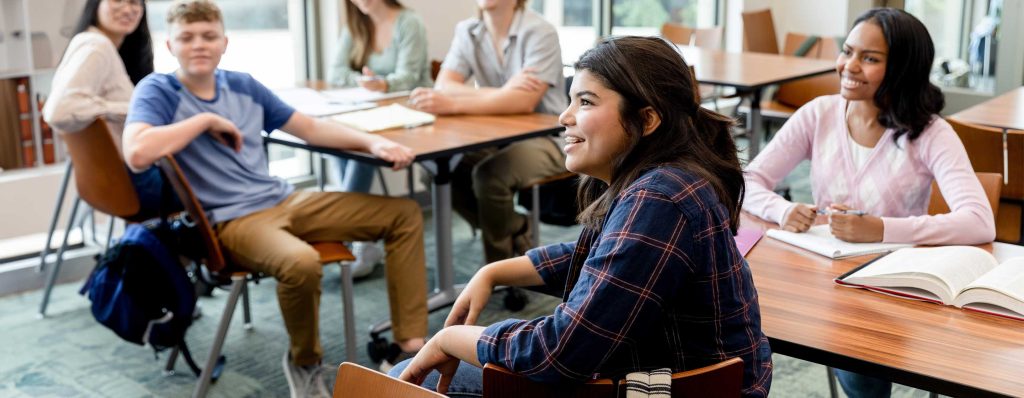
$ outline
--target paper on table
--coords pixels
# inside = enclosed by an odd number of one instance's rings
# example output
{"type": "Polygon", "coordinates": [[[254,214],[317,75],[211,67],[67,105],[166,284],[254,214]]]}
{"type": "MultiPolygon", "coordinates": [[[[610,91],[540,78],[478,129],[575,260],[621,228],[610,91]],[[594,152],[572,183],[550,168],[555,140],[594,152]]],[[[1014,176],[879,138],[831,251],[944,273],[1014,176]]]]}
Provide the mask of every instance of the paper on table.
{"type": "Polygon", "coordinates": [[[409,128],[433,123],[437,118],[432,114],[410,109],[399,104],[392,104],[387,106],[379,107],[369,110],[354,112],[333,116],[332,120],[363,131],[372,132],[402,127],[409,128]]]}
{"type": "Polygon", "coordinates": [[[290,88],[274,90],[274,93],[284,102],[293,107],[298,111],[309,116],[318,117],[333,115],[348,112],[373,108],[375,104],[368,102],[349,102],[343,103],[335,101],[325,96],[314,90],[307,88],[290,88]]]}
{"type": "Polygon", "coordinates": [[[333,101],[354,103],[363,102],[372,102],[387,99],[403,97],[409,95],[410,91],[401,91],[386,93],[373,91],[360,87],[327,90],[320,92],[325,96],[329,98],[333,101]]]}
{"type": "Polygon", "coordinates": [[[812,227],[805,233],[795,233],[777,229],[767,231],[766,235],[773,238],[833,259],[876,253],[887,252],[906,247],[912,247],[912,244],[872,243],[852,243],[843,241],[836,238],[830,232],[829,225],[825,224],[812,227]]]}

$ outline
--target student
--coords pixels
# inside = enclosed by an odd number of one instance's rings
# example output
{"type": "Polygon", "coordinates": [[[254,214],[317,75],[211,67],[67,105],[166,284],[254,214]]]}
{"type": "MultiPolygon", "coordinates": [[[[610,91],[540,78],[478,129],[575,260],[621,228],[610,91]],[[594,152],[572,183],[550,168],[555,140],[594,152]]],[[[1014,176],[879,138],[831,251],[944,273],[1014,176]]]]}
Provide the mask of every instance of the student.
{"type": "Polygon", "coordinates": [[[658,38],[626,37],[605,40],[581,56],[571,90],[572,102],[559,120],[566,128],[566,168],[584,175],[580,192],[582,232],[578,241],[533,249],[523,256],[488,264],[476,273],[455,303],[444,327],[415,357],[391,370],[403,379],[453,394],[480,392],[481,366],[491,362],[540,382],[584,381],[594,378],[622,377],[629,372],[667,367],[676,372],[710,365],[736,356],[744,359],[743,397],[764,397],[769,393],[772,365],[769,344],[761,330],[758,300],[749,269],[734,243],[742,199],[743,181],[728,118],[700,107],[693,94],[697,87],[685,63],[672,46],[658,38]],[[473,326],[496,285],[532,286],[564,298],[553,314],[527,321],[511,319],[485,327],[473,326]]]}
{"type": "MultiPolygon", "coordinates": [[[[556,114],[565,109],[566,101],[559,43],[556,29],[538,14],[525,8],[526,0],[477,0],[480,17],[462,21],[456,26],[454,38],[433,89],[415,89],[410,98],[410,104],[418,109],[437,114],[514,114],[534,112],[556,114]]],[[[473,226],[482,229],[485,260],[491,262],[512,257],[516,253],[521,254],[531,246],[528,218],[514,212],[513,194],[531,181],[563,172],[564,155],[552,138],[542,137],[517,142],[502,148],[490,148],[466,154],[455,168],[452,178],[452,203],[455,210],[473,226]]]]}
{"type": "MultiPolygon", "coordinates": [[[[427,55],[426,31],[422,21],[413,11],[405,8],[396,0],[346,0],[346,11],[347,27],[343,32],[335,58],[329,71],[328,81],[332,86],[349,87],[360,86],[372,91],[390,92],[409,90],[418,87],[427,87],[431,85],[430,70],[427,55]]],[[[337,164],[335,178],[341,182],[341,191],[369,193],[376,167],[359,161],[332,157],[337,164]]],[[[355,242],[352,247],[357,260],[353,265],[353,276],[360,277],[368,275],[383,255],[373,242],[355,242]]]]}
{"type": "MultiPolygon", "coordinates": [[[[97,118],[104,118],[116,144],[120,148],[123,126],[134,85],[153,70],[153,50],[143,0],[88,0],[76,27],[76,32],[55,72],[50,93],[43,109],[43,119],[60,132],[75,133],[87,127],[97,118]]],[[[140,200],[140,215],[155,216],[159,214],[161,178],[157,169],[139,174],[130,174],[140,200]]]]}
{"type": "MultiPolygon", "coordinates": [[[[852,242],[901,242],[932,245],[991,243],[995,234],[992,211],[965,151],[955,132],[938,114],[944,106],[943,93],[928,81],[935,51],[928,31],[920,21],[904,11],[890,8],[871,9],[859,17],[847,38],[837,62],[837,72],[842,76],[840,94],[821,97],[800,108],[747,168],[745,174],[747,194],[743,209],[763,218],[778,223],[787,231],[804,232],[815,222],[816,210],[831,212],[830,229],[837,238],[852,242]],[[811,160],[813,205],[790,203],[771,191],[800,161],[811,160]],[[951,213],[932,216],[926,215],[932,180],[936,180],[951,209],[951,213]],[[848,209],[863,210],[865,215],[841,214],[836,212],[848,209]]],[[[849,396],[888,396],[891,383],[838,370],[840,381],[849,396]]]]}
{"type": "Polygon", "coordinates": [[[221,12],[211,0],[173,2],[168,11],[168,49],[178,59],[180,69],[168,74],[152,74],[141,82],[133,96],[124,135],[124,154],[132,170],[144,170],[163,156],[175,155],[213,224],[220,242],[232,260],[245,267],[276,277],[278,298],[291,346],[284,354],[283,367],[293,396],[328,396],[319,365],[322,355],[318,329],[319,298],[322,269],[317,252],[306,242],[324,241],[385,240],[387,255],[387,281],[394,336],[400,351],[413,352],[422,346],[427,331],[426,282],[421,213],[418,206],[410,200],[340,192],[295,192],[291,184],[267,174],[268,159],[263,149],[261,131],[283,130],[315,145],[364,150],[399,167],[408,166],[413,157],[410,149],[377,136],[366,134],[296,112],[248,74],[216,69],[227,45],[221,12]]]}

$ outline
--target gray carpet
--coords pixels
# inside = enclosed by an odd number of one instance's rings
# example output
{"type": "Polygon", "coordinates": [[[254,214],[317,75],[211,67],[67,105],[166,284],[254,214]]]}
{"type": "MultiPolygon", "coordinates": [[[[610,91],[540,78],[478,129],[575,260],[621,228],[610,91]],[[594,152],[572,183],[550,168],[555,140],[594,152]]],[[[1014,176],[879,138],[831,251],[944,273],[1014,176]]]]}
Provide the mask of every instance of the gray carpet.
{"type": "MultiPolygon", "coordinates": [[[[41,295],[39,291],[0,298],[0,397],[147,397],[152,396],[185,397],[190,395],[195,379],[180,360],[175,375],[166,376],[161,373],[166,353],[155,359],[152,350],[124,342],[92,319],[86,299],[77,294],[78,282],[56,287],[48,319],[38,320],[34,314],[41,295]]],[[[211,397],[287,397],[287,385],[281,369],[281,359],[288,343],[276,302],[274,280],[267,279],[250,287],[255,328],[244,330],[238,306],[223,350],[228,360],[224,375],[210,390],[211,397]]],[[[827,397],[828,393],[824,366],[776,355],[772,395],[783,397],[827,397]]],[[[321,311],[321,331],[326,363],[333,367],[343,360],[342,313],[337,266],[325,270],[321,311]]],[[[367,357],[365,345],[369,339],[366,327],[387,315],[387,301],[382,266],[373,275],[356,283],[355,294],[360,343],[360,364],[376,367],[367,357]]],[[[189,330],[188,341],[198,360],[205,358],[226,299],[226,292],[218,291],[213,297],[200,300],[204,315],[189,330]]],[[[471,237],[469,227],[457,217],[454,221],[454,251],[458,282],[466,282],[482,262],[481,243],[471,237]]],[[[503,293],[495,294],[479,323],[486,324],[510,317],[526,318],[549,313],[558,299],[531,293],[528,307],[519,313],[509,313],[500,305],[503,293]]],[[[574,241],[579,229],[544,225],[541,229],[543,242],[574,241]]],[[[790,184],[795,199],[809,201],[806,164],[795,172],[790,184]]],[[[434,237],[428,227],[426,242],[430,281],[433,285],[434,237]]],[[[926,397],[927,393],[898,386],[894,393],[896,397],[926,397]]],[[[441,328],[447,312],[441,311],[430,316],[430,331],[441,328]]]]}

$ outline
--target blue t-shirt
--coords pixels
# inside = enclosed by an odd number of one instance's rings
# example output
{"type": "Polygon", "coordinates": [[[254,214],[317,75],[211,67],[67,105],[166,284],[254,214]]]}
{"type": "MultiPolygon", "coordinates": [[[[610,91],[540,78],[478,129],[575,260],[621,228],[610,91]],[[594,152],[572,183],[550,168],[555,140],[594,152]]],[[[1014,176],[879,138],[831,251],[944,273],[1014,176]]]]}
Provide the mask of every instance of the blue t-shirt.
{"type": "Polygon", "coordinates": [[[269,175],[268,160],[263,148],[261,131],[270,132],[284,125],[295,111],[248,74],[217,69],[215,73],[217,90],[214,98],[208,101],[195,96],[184,87],[174,74],[150,74],[138,84],[132,96],[126,124],[141,122],[156,126],[169,125],[205,112],[217,114],[233,122],[243,134],[243,144],[240,153],[217,141],[209,134],[200,135],[175,155],[201,204],[207,211],[212,222],[223,222],[274,206],[284,200],[294,189],[289,183],[269,175]]]}

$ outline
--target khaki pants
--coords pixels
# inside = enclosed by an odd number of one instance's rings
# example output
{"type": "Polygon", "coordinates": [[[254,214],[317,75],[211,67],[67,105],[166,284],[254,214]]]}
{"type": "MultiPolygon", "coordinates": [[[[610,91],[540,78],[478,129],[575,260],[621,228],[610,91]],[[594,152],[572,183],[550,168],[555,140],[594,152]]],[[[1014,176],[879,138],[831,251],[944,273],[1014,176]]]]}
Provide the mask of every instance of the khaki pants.
{"type": "Polygon", "coordinates": [[[232,260],[245,267],[271,275],[278,280],[277,291],[279,305],[290,340],[291,359],[298,365],[311,365],[319,362],[322,356],[318,327],[319,300],[321,292],[322,267],[318,254],[307,242],[328,241],[372,241],[380,239],[385,241],[387,286],[395,341],[427,336],[426,278],[422,215],[416,203],[407,199],[381,197],[355,193],[333,192],[295,192],[276,206],[217,225],[218,237],[232,260]]]}
{"type": "Polygon", "coordinates": [[[489,263],[514,256],[513,235],[522,230],[527,221],[525,217],[515,212],[513,198],[515,193],[528,183],[538,179],[564,172],[565,156],[550,137],[540,137],[514,143],[499,149],[493,148],[467,153],[454,170],[452,178],[452,202],[454,210],[469,223],[482,230],[485,260],[489,263]]]}

